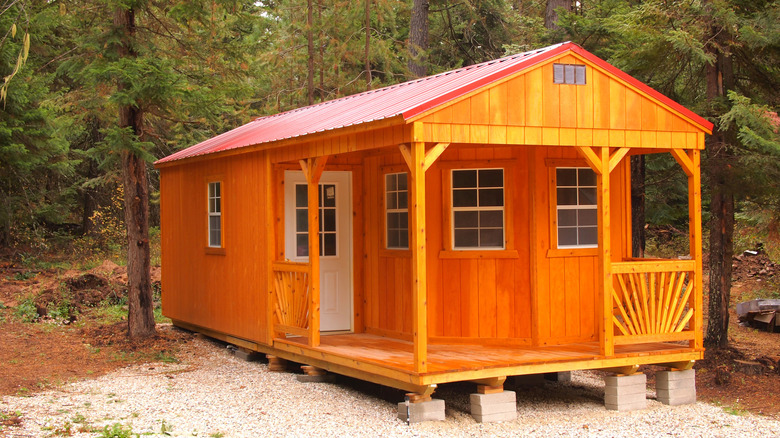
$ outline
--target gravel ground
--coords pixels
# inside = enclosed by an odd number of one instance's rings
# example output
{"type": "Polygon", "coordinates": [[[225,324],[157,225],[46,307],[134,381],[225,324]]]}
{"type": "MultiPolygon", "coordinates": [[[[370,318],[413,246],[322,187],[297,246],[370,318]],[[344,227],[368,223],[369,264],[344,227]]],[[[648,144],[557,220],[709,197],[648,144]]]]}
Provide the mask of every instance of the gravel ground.
{"type": "Polygon", "coordinates": [[[400,436],[441,437],[464,436],[593,436],[597,437],[646,436],[720,437],[725,436],[780,436],[780,421],[748,414],[733,415],[718,407],[703,403],[674,407],[665,406],[654,400],[655,394],[648,391],[648,408],[642,411],[622,413],[604,410],[603,401],[604,384],[600,377],[590,372],[574,372],[570,383],[546,383],[544,387],[517,389],[518,420],[504,423],[477,424],[469,414],[468,395],[475,388],[468,384],[442,385],[434,396],[446,401],[446,421],[407,425],[396,418],[395,402],[402,400],[401,392],[341,377],[336,383],[299,383],[293,373],[270,373],[264,363],[245,362],[234,357],[223,344],[197,337],[185,347],[177,364],[156,363],[129,367],[96,379],[77,382],[29,397],[4,397],[0,403],[0,412],[22,412],[23,426],[1,429],[0,437],[45,437],[71,434],[76,437],[115,436],[104,432],[104,428],[112,429],[121,436],[273,437],[400,436]]]}

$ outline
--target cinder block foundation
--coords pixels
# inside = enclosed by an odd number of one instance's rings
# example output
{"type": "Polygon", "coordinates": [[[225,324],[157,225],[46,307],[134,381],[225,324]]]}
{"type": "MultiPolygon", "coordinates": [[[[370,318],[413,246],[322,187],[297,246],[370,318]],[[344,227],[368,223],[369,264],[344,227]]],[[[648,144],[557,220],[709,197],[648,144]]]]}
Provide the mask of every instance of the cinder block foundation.
{"type": "Polygon", "coordinates": [[[521,375],[508,377],[505,385],[510,385],[516,387],[536,387],[545,385],[545,374],[531,374],[529,375],[521,375]]]}
{"type": "Polygon", "coordinates": [[[516,394],[514,391],[505,391],[491,394],[474,393],[470,395],[471,413],[475,420],[479,423],[506,421],[511,421],[517,419],[516,394]]]}
{"type": "Polygon", "coordinates": [[[608,376],[604,378],[605,384],[605,406],[607,410],[629,411],[645,409],[647,404],[646,395],[646,375],[641,373],[624,376],[608,376]]]}
{"type": "Polygon", "coordinates": [[[406,423],[407,419],[407,411],[411,423],[417,423],[427,421],[441,421],[445,420],[445,404],[444,400],[438,399],[430,399],[432,400],[415,403],[402,402],[398,403],[398,418],[406,423]]]}
{"type": "Polygon", "coordinates": [[[566,371],[564,372],[545,373],[544,376],[545,380],[556,382],[571,382],[571,371],[566,371]]]}
{"type": "Polygon", "coordinates": [[[695,370],[690,369],[681,371],[662,371],[656,373],[656,392],[658,401],[665,404],[674,406],[678,405],[696,403],[695,370]]]}

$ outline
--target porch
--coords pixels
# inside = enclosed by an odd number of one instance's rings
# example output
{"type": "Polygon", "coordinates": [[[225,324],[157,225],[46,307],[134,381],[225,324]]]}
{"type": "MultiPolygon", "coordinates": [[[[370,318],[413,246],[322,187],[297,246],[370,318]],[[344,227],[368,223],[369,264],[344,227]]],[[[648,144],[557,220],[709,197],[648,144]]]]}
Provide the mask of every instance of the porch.
{"type": "Polygon", "coordinates": [[[428,363],[427,372],[415,373],[413,342],[374,335],[352,333],[346,334],[323,335],[317,347],[309,346],[307,337],[290,337],[273,341],[274,354],[284,359],[308,364],[337,373],[407,390],[418,393],[425,393],[427,388],[433,385],[458,381],[481,381],[515,375],[535,374],[585,369],[617,369],[646,364],[661,364],[683,368],[688,362],[700,359],[703,352],[692,350],[686,343],[674,342],[617,345],[613,356],[606,358],[601,355],[598,342],[579,343],[540,347],[461,344],[429,344],[427,352],[428,363]]]}

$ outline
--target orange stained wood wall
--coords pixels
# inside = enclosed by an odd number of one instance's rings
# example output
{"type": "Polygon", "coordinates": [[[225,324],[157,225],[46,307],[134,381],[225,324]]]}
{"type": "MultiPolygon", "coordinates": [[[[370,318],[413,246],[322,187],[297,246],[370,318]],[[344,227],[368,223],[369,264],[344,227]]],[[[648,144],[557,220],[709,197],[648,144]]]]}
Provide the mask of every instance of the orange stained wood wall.
{"type": "Polygon", "coordinates": [[[252,341],[267,341],[266,303],[267,273],[270,269],[266,254],[266,238],[263,234],[267,201],[262,187],[265,176],[264,161],[260,153],[223,158],[161,168],[161,209],[163,285],[162,304],[165,316],[252,341]],[[221,181],[222,206],[223,250],[207,249],[207,184],[213,181],[221,181]]]}
{"type": "MultiPolygon", "coordinates": [[[[541,345],[597,339],[596,313],[597,259],[596,250],[551,251],[555,223],[554,196],[549,187],[556,160],[564,160],[567,165],[587,166],[573,148],[494,147],[487,145],[476,147],[457,145],[448,149],[426,174],[428,313],[429,334],[433,342],[495,342],[541,345]],[[474,252],[448,250],[445,233],[449,233],[447,197],[444,174],[457,168],[505,167],[507,216],[507,251],[481,251],[478,258],[474,252]]],[[[411,261],[409,251],[384,249],[384,174],[407,171],[399,154],[389,154],[367,158],[364,172],[365,284],[365,327],[368,332],[408,339],[411,335],[411,261]]],[[[615,246],[625,247],[627,228],[627,166],[621,165],[612,173],[613,241],[615,246]]],[[[624,249],[615,249],[615,258],[624,256],[624,249]]]]}

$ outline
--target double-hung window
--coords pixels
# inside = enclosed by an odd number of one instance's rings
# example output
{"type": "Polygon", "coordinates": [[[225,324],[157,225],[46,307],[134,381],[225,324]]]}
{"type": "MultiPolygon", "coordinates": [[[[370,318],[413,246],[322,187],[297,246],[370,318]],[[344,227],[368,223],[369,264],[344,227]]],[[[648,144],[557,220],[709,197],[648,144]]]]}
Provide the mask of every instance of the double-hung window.
{"type": "Polygon", "coordinates": [[[589,168],[580,167],[576,168],[556,168],[557,229],[557,236],[558,248],[589,248],[596,247],[598,243],[597,202],[597,184],[595,171],[589,168]]]}
{"type": "Polygon", "coordinates": [[[222,248],[222,229],[221,216],[222,212],[221,205],[221,182],[208,182],[208,246],[212,248],[222,248]]]}
{"type": "Polygon", "coordinates": [[[451,171],[452,191],[452,199],[453,249],[505,249],[505,228],[504,169],[455,169],[451,171]]]}
{"type": "Polygon", "coordinates": [[[390,173],[385,175],[385,215],[386,237],[386,249],[409,249],[408,218],[408,173],[403,173],[390,173]]]}

